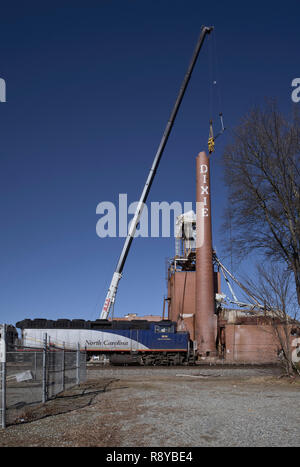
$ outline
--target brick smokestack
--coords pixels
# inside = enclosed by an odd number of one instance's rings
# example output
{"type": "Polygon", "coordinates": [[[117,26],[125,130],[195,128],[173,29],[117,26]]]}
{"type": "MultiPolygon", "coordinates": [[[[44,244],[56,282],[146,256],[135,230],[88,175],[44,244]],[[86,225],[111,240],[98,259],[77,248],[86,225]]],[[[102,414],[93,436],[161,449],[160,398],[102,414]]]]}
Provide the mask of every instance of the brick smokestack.
{"type": "Polygon", "coordinates": [[[211,212],[210,183],[210,173],[209,160],[205,152],[200,152],[196,160],[196,237],[197,241],[196,246],[196,299],[195,322],[195,338],[197,342],[197,353],[203,357],[212,356],[216,356],[215,333],[215,324],[214,313],[215,309],[214,288],[213,272],[212,251],[212,235],[211,212]]]}

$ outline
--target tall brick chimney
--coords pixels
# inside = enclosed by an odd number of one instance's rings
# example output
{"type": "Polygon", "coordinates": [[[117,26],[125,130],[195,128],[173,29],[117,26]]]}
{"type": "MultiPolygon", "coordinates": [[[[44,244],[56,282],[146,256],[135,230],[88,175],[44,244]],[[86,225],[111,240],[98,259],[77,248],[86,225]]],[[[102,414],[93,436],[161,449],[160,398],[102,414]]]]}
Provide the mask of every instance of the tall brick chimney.
{"type": "Polygon", "coordinates": [[[211,212],[210,181],[210,172],[209,159],[205,152],[200,152],[196,159],[196,252],[196,298],[195,321],[195,339],[197,342],[197,353],[202,357],[214,357],[216,354],[214,313],[215,309],[214,286],[212,252],[212,235],[211,212]]]}

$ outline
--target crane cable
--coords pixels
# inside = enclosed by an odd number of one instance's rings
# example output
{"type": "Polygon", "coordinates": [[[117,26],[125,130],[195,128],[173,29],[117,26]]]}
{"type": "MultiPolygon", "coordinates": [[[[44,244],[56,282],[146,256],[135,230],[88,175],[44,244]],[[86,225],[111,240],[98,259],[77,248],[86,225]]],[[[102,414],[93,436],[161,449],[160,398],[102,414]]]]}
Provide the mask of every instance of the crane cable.
{"type": "MultiPolygon", "coordinates": [[[[213,39],[210,40],[209,55],[210,82],[210,95],[209,99],[210,101],[209,105],[210,111],[209,132],[208,145],[208,150],[209,154],[213,153],[215,149],[215,141],[225,130],[223,119],[223,115],[221,111],[219,113],[221,128],[220,132],[215,136],[213,130],[213,120],[214,94],[214,90],[218,83],[218,64],[216,48],[216,41],[215,30],[212,34],[213,39]]],[[[218,105],[220,110],[222,108],[220,87],[216,87],[218,94],[218,105]]]]}

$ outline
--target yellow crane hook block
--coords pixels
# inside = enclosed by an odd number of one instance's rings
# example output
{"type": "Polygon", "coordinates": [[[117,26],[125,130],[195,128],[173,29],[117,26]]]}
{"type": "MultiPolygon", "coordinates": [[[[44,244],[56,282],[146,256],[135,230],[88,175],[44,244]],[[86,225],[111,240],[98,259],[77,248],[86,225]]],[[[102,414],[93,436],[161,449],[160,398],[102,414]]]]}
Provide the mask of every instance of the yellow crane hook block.
{"type": "Polygon", "coordinates": [[[208,149],[209,153],[215,152],[214,151],[215,144],[213,130],[212,120],[210,120],[209,136],[208,143],[208,149]]]}
{"type": "Polygon", "coordinates": [[[210,153],[214,152],[215,146],[214,138],[213,137],[209,137],[208,142],[208,149],[209,153],[210,153]]]}
{"type": "Polygon", "coordinates": [[[221,129],[219,133],[214,137],[213,128],[213,124],[211,119],[210,122],[209,137],[208,142],[208,150],[210,154],[215,151],[215,141],[225,130],[224,124],[223,121],[223,117],[222,113],[219,114],[221,123],[221,129]]]}

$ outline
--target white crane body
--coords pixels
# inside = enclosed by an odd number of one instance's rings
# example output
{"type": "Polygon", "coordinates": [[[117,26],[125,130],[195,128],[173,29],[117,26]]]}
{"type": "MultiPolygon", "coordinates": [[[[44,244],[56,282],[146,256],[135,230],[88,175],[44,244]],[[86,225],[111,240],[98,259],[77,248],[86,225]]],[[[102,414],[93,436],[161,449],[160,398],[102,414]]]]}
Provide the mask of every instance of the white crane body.
{"type": "Polygon", "coordinates": [[[214,28],[212,27],[203,26],[192,58],[182,84],[177,98],[160,143],[147,179],[132,221],[115,271],[113,275],[109,289],[100,315],[100,319],[107,319],[111,310],[114,305],[119,282],[121,278],[124,265],[141,215],[157,169],[165,147],[172,128],[183,97],[189,81],[202,45],[206,35],[210,33],[214,28]]]}

